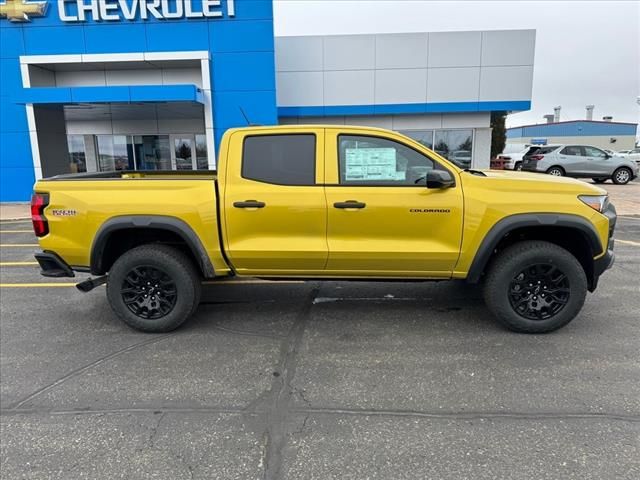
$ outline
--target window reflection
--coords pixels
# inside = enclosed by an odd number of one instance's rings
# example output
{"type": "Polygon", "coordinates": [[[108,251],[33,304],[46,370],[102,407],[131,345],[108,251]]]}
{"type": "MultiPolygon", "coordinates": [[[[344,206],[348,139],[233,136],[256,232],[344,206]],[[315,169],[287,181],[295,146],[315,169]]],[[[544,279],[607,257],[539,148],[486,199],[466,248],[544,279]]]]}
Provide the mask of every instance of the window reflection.
{"type": "Polygon", "coordinates": [[[69,173],[79,173],[86,172],[86,153],[84,139],[83,135],[68,135],[67,137],[69,156],[69,173]]]}
{"type": "Polygon", "coordinates": [[[96,135],[96,142],[97,145],[100,171],[129,170],[135,170],[135,165],[133,159],[133,149],[131,144],[125,135],[96,135]]]}
{"type": "Polygon", "coordinates": [[[434,147],[433,148],[435,152],[441,155],[462,168],[470,168],[472,159],[473,131],[469,129],[467,130],[439,130],[435,131],[434,147]]]}
{"type": "Polygon", "coordinates": [[[433,149],[433,138],[434,130],[404,130],[399,132],[415,140],[428,148],[433,149]]]}

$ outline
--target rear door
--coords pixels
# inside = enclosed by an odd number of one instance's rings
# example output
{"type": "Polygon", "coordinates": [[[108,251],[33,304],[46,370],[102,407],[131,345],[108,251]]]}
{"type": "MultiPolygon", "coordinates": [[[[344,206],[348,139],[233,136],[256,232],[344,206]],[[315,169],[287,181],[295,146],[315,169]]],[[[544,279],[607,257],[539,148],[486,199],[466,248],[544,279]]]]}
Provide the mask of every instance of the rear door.
{"type": "Polygon", "coordinates": [[[328,211],[328,232],[329,258],[325,275],[346,276],[359,275],[377,277],[426,277],[449,278],[459,255],[462,232],[463,199],[461,186],[457,172],[434,159],[399,135],[381,135],[370,131],[326,129],[326,191],[328,211]],[[450,170],[457,184],[452,188],[430,189],[426,188],[426,173],[433,168],[450,170]]]}
{"type": "Polygon", "coordinates": [[[559,164],[565,171],[569,175],[581,176],[586,175],[588,168],[587,160],[584,154],[584,150],[582,146],[568,145],[561,149],[558,154],[559,164]]]}
{"type": "Polygon", "coordinates": [[[223,189],[225,242],[232,265],[239,273],[257,276],[318,274],[324,270],[328,254],[326,236],[327,210],[324,189],[324,131],[320,128],[292,128],[291,131],[279,131],[274,135],[273,130],[237,131],[231,135],[223,189]]]}

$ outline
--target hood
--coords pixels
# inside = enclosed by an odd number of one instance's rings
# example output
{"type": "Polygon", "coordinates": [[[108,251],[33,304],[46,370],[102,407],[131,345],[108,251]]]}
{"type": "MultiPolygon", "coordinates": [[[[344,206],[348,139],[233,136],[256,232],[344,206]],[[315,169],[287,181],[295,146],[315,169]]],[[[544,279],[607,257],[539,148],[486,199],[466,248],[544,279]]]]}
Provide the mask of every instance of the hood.
{"type": "MultiPolygon", "coordinates": [[[[496,186],[502,186],[507,189],[534,191],[538,191],[542,192],[547,191],[563,191],[575,193],[597,195],[606,195],[607,191],[599,187],[574,178],[555,176],[539,173],[515,171],[501,170],[481,170],[487,179],[496,179],[496,186]]],[[[474,175],[469,172],[463,172],[464,175],[474,175]]]]}

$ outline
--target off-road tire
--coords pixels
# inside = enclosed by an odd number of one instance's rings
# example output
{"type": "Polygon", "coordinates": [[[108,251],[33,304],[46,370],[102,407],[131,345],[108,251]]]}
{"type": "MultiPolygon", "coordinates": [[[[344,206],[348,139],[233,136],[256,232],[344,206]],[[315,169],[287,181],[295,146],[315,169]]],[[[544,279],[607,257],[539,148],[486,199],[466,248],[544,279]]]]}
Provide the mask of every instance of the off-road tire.
{"type": "Polygon", "coordinates": [[[624,185],[630,182],[633,174],[630,169],[626,167],[619,167],[613,172],[612,179],[613,182],[618,185],[624,185]]]}
{"type": "Polygon", "coordinates": [[[566,325],[575,318],[580,311],[585,301],[587,289],[587,280],[584,270],[578,260],[568,251],[554,244],[543,241],[521,241],[500,252],[490,265],[484,283],[484,298],[488,309],[492,312],[499,323],[512,331],[522,333],[544,333],[556,330],[566,325]],[[562,309],[548,319],[540,320],[533,320],[526,318],[517,312],[512,305],[509,298],[509,290],[513,281],[518,274],[528,266],[536,263],[553,265],[565,274],[568,281],[569,297],[567,302],[562,309]]]}
{"type": "Polygon", "coordinates": [[[201,291],[201,276],[189,257],[179,250],[170,246],[157,244],[150,244],[137,247],[127,252],[117,259],[109,273],[107,285],[107,296],[112,309],[123,322],[137,330],[150,333],[169,332],[181,326],[196,310],[200,301],[201,291]],[[175,302],[169,312],[159,318],[151,319],[136,315],[125,303],[122,292],[125,277],[136,267],[143,267],[157,269],[165,273],[175,287],[175,302]]]}

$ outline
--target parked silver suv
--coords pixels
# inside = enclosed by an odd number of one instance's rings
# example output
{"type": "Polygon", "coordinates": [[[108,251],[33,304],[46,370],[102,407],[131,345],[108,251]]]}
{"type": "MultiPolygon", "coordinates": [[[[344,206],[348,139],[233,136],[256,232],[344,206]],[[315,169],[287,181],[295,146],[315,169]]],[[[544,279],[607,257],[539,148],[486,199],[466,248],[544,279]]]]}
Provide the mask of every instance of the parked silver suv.
{"type": "Polygon", "coordinates": [[[638,176],[639,166],[633,161],[624,157],[612,156],[597,147],[582,145],[543,145],[530,147],[528,152],[523,156],[522,170],[545,173],[558,176],[567,176],[579,178],[591,178],[597,183],[602,183],[609,179],[618,184],[625,184],[638,176]]]}

